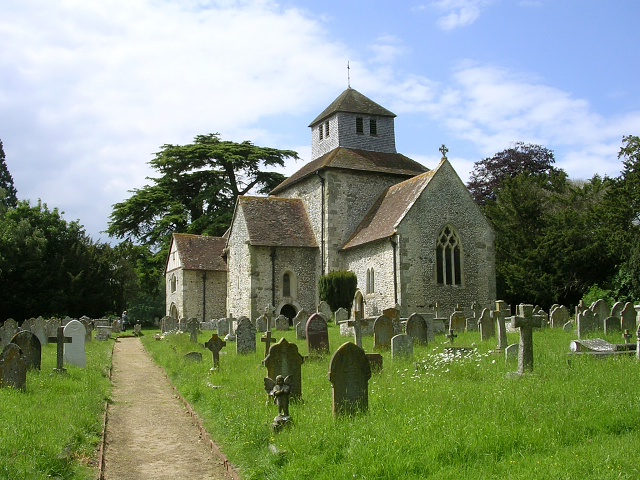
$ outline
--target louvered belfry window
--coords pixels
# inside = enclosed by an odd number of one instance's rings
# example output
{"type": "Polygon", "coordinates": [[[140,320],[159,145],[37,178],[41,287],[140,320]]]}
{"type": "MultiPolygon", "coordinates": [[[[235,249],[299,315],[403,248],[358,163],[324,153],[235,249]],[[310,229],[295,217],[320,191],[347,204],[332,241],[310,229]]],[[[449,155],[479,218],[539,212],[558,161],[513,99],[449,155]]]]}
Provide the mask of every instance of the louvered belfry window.
{"type": "Polygon", "coordinates": [[[445,226],[441,231],[438,237],[436,248],[436,279],[438,284],[447,285],[461,285],[462,272],[461,267],[461,246],[459,238],[457,234],[451,226],[445,226]]]}

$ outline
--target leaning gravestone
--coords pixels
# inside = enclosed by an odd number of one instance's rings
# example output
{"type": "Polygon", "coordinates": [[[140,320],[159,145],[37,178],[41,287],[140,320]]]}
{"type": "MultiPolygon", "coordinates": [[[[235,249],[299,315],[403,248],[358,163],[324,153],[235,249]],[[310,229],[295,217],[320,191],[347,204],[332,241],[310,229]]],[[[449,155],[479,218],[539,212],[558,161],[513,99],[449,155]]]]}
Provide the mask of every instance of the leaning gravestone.
{"type": "Polygon", "coordinates": [[[560,305],[555,308],[552,308],[550,315],[550,324],[552,328],[562,328],[569,320],[570,314],[569,316],[569,311],[564,305],[560,305]]]}
{"type": "Polygon", "coordinates": [[[328,329],[327,324],[323,317],[319,314],[313,314],[307,321],[305,331],[308,350],[309,354],[318,353],[322,354],[325,353],[329,353],[329,348],[328,329]]]}
{"type": "Polygon", "coordinates": [[[77,320],[72,320],[64,326],[64,336],[72,338],[72,342],[64,344],[64,361],[69,364],[84,368],[86,366],[85,339],[86,331],[84,325],[77,320]]]}
{"type": "Polygon", "coordinates": [[[368,382],[371,377],[371,368],[364,350],[350,342],[346,342],[333,355],[330,362],[328,377],[332,385],[332,410],[334,415],[353,414],[366,411],[368,407],[368,382]]]}
{"type": "Polygon", "coordinates": [[[256,352],[256,331],[255,327],[248,317],[244,316],[238,319],[238,323],[236,329],[236,353],[242,355],[256,352]]]}
{"type": "Polygon", "coordinates": [[[480,317],[478,320],[478,325],[480,329],[481,339],[483,341],[488,340],[491,338],[495,337],[495,327],[494,320],[490,314],[490,310],[485,308],[480,315],[480,317]]]}
{"type": "Polygon", "coordinates": [[[299,340],[306,340],[306,324],[309,317],[308,313],[302,308],[296,315],[293,321],[293,323],[296,328],[296,338],[299,340]]]}
{"type": "Polygon", "coordinates": [[[466,325],[466,317],[464,313],[460,307],[456,305],[455,311],[451,314],[450,318],[449,329],[458,332],[464,332],[466,325]]]}
{"type": "Polygon", "coordinates": [[[326,301],[321,301],[319,305],[317,307],[317,313],[321,315],[322,315],[326,322],[328,322],[331,320],[332,312],[331,308],[329,305],[326,301]]]}
{"type": "Polygon", "coordinates": [[[385,315],[381,315],[375,320],[373,329],[374,331],[374,339],[373,350],[389,350],[391,345],[391,339],[394,334],[393,324],[392,320],[385,315]]]}
{"type": "Polygon", "coordinates": [[[19,332],[11,339],[11,343],[16,344],[21,349],[23,357],[27,370],[32,369],[41,370],[41,345],[37,336],[31,332],[23,330],[19,332]]]}
{"type": "Polygon", "coordinates": [[[636,328],[636,312],[634,308],[632,303],[627,302],[624,307],[621,313],[621,331],[629,330],[631,332],[635,332],[636,328]]]}
{"type": "Polygon", "coordinates": [[[592,311],[587,309],[578,314],[577,319],[577,330],[578,338],[583,338],[584,335],[590,332],[598,331],[598,324],[597,319],[592,311]]]}
{"type": "Polygon", "coordinates": [[[20,347],[10,342],[2,351],[0,355],[0,385],[3,387],[8,387],[21,390],[24,390],[26,385],[26,376],[27,368],[20,347]]]}
{"type": "Polygon", "coordinates": [[[281,331],[287,331],[289,328],[289,320],[286,316],[282,315],[280,315],[276,318],[275,323],[275,329],[281,331]]]}
{"type": "Polygon", "coordinates": [[[300,399],[302,394],[301,383],[301,368],[304,358],[299,354],[297,345],[294,343],[289,343],[284,337],[269,348],[269,353],[264,360],[263,363],[267,369],[267,376],[272,379],[280,375],[285,378],[291,374],[291,391],[290,398],[300,399]]]}
{"type": "Polygon", "coordinates": [[[412,337],[409,335],[400,334],[394,336],[391,340],[391,355],[392,359],[399,358],[409,358],[413,356],[413,346],[414,342],[412,337]]]}
{"type": "Polygon", "coordinates": [[[412,337],[415,343],[422,345],[427,344],[428,338],[428,329],[427,324],[425,320],[422,315],[415,313],[408,318],[405,328],[406,334],[412,337]]]}

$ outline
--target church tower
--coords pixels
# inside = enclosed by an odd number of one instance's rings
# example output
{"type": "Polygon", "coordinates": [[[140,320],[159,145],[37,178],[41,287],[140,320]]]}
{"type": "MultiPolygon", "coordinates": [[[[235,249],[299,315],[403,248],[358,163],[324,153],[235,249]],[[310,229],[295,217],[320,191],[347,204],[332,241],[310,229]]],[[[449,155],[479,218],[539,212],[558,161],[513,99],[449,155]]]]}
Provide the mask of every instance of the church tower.
{"type": "Polygon", "coordinates": [[[310,124],[312,135],[312,161],[338,147],[342,147],[385,153],[396,153],[394,125],[395,114],[384,108],[352,88],[348,88],[339,96],[319,115],[310,124]]]}

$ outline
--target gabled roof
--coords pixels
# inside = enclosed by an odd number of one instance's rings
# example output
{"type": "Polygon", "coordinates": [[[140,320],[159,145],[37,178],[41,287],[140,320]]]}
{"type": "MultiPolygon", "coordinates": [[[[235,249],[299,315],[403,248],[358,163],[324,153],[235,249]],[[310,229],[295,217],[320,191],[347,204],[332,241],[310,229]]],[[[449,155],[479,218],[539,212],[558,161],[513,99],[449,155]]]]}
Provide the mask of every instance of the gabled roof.
{"type": "Polygon", "coordinates": [[[419,175],[387,188],[381,195],[349,239],[341,249],[344,250],[382,239],[391,237],[401,221],[414,204],[435,174],[437,169],[419,175]]]}
{"type": "Polygon", "coordinates": [[[254,246],[310,247],[317,248],[317,243],[302,200],[276,197],[261,197],[239,196],[238,205],[241,209],[246,223],[249,235],[249,243],[254,246]]]}
{"type": "Polygon", "coordinates": [[[352,88],[349,88],[341,94],[319,115],[311,122],[310,127],[320,122],[326,118],[337,112],[359,113],[365,115],[372,115],[393,117],[397,116],[352,88]]]}
{"type": "Polygon", "coordinates": [[[286,188],[312,175],[317,171],[329,168],[335,168],[393,174],[410,177],[421,174],[430,170],[419,163],[401,154],[395,153],[387,153],[341,147],[337,147],[331,151],[306,164],[299,170],[271,191],[271,195],[277,194],[286,188]]]}
{"type": "Polygon", "coordinates": [[[189,234],[174,233],[172,237],[172,244],[174,244],[178,252],[183,269],[190,270],[227,271],[226,263],[221,256],[226,243],[226,239],[222,237],[217,237],[189,234]]]}

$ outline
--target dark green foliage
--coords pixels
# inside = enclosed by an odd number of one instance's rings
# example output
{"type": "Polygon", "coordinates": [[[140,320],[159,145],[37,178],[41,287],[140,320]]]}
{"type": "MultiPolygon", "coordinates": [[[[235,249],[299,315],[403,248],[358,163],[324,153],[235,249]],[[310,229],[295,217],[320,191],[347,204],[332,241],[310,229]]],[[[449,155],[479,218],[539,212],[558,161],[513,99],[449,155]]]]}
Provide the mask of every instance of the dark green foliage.
{"type": "Polygon", "coordinates": [[[2,141],[0,139],[0,204],[6,208],[11,207],[15,207],[17,204],[17,191],[14,185],[12,177],[6,165],[2,141]]]}
{"type": "Polygon", "coordinates": [[[318,282],[319,288],[319,299],[327,302],[333,312],[340,308],[344,308],[349,312],[352,306],[353,300],[357,287],[357,278],[354,272],[343,270],[329,272],[329,273],[320,277],[318,282]]]}

